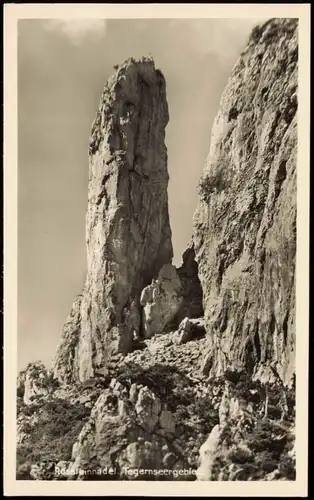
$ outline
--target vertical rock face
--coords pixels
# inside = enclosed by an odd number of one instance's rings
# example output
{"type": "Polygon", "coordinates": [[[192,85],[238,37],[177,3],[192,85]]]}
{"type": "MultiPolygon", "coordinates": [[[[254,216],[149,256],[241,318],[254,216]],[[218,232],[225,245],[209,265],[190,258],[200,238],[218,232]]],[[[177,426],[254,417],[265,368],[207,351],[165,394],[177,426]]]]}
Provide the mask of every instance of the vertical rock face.
{"type": "Polygon", "coordinates": [[[297,19],[276,19],[254,29],[247,46],[234,68],[221,100],[220,109],[213,127],[210,151],[199,187],[200,201],[194,217],[195,231],[194,239],[200,279],[202,283],[206,325],[209,341],[206,365],[209,373],[216,376],[221,374],[227,369],[246,369],[248,373],[262,373],[264,368],[275,370],[285,382],[289,382],[294,371],[295,329],[295,264],[296,242],[296,165],[297,143],[297,77],[298,60],[297,19]]]}
{"type": "Polygon", "coordinates": [[[162,266],[171,262],[173,254],[168,211],[167,188],[168,183],[167,154],[165,143],[165,128],[168,121],[168,112],[164,78],[160,71],[155,69],[153,61],[149,59],[134,60],[130,59],[120,66],[106,84],[91,132],[89,155],[89,173],[88,206],[86,219],[87,273],[83,290],[74,303],[73,308],[64,328],[62,338],[54,364],[54,374],[58,378],[68,382],[76,379],[85,380],[93,376],[95,368],[104,366],[112,354],[119,352],[125,353],[130,350],[134,331],[138,334],[140,327],[140,293],[157,275],[162,266]]]}

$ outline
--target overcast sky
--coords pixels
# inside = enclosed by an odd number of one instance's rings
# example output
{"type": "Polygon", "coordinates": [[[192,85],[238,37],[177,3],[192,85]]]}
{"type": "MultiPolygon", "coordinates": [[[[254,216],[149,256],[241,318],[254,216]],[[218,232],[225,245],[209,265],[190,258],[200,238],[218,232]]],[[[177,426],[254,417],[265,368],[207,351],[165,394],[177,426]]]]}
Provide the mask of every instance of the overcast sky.
{"type": "Polygon", "coordinates": [[[257,19],[161,20],[81,20],[77,21],[39,20],[19,20],[18,67],[18,191],[19,197],[18,244],[19,248],[18,275],[18,369],[22,368],[30,361],[40,359],[49,366],[60,338],[61,330],[76,295],[81,289],[86,267],[85,242],[85,214],[87,203],[88,160],[87,156],[89,133],[105,81],[113,71],[113,66],[132,56],[153,55],[156,67],[165,74],[170,118],[166,131],[166,141],[168,149],[169,189],[169,206],[175,256],[174,263],[180,265],[181,255],[192,234],[192,217],[197,203],[196,188],[209,148],[212,123],[217,112],[220,98],[231,71],[257,19]]]}

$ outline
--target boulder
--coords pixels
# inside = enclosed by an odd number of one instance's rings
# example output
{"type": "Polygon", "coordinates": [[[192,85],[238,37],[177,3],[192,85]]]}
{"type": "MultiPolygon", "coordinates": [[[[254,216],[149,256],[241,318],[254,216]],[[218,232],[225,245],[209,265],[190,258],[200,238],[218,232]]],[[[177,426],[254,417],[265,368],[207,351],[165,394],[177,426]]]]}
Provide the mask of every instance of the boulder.
{"type": "Polygon", "coordinates": [[[173,265],[168,264],[162,267],[160,271],[157,279],[152,282],[152,284],[143,289],[140,301],[142,308],[142,320],[143,336],[149,338],[156,334],[162,333],[174,318],[179,310],[183,300],[182,294],[181,281],[173,265]]]}
{"type": "Polygon", "coordinates": [[[179,344],[183,344],[188,342],[194,340],[204,337],[206,333],[204,325],[204,321],[203,318],[193,319],[185,318],[180,324],[178,329],[179,339],[179,344]]]}

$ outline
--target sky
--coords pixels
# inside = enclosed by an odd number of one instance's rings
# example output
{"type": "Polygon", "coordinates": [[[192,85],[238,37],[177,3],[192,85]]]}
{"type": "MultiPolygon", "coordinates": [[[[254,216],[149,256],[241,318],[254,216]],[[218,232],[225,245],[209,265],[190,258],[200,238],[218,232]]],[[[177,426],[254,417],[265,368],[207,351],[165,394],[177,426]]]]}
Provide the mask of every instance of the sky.
{"type": "Polygon", "coordinates": [[[18,28],[18,370],[23,369],[29,361],[42,360],[49,368],[60,339],[61,331],[76,296],[81,290],[86,268],[85,229],[85,214],[87,206],[88,162],[88,140],[91,127],[105,82],[114,70],[113,66],[122,62],[129,57],[153,56],[156,66],[165,76],[170,119],[166,129],[166,142],[168,150],[168,167],[170,178],[168,190],[170,219],[172,229],[175,265],[180,265],[182,254],[192,235],[192,219],[197,203],[196,189],[209,149],[212,124],[218,110],[220,98],[233,66],[244,47],[251,30],[260,20],[256,19],[164,19],[104,20],[100,19],[56,20],[20,20],[18,28]]]}

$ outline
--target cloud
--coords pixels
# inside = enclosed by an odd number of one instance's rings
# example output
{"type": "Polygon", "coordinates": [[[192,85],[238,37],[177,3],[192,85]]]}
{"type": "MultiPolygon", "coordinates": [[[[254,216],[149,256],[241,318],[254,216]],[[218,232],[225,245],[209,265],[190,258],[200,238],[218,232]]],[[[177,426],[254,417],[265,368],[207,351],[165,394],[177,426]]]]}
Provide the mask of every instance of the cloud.
{"type": "Polygon", "coordinates": [[[70,41],[75,45],[79,45],[83,43],[86,37],[91,37],[95,39],[101,39],[105,34],[107,25],[107,21],[104,19],[50,19],[44,22],[44,28],[49,31],[60,32],[67,36],[70,41]]]}

